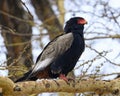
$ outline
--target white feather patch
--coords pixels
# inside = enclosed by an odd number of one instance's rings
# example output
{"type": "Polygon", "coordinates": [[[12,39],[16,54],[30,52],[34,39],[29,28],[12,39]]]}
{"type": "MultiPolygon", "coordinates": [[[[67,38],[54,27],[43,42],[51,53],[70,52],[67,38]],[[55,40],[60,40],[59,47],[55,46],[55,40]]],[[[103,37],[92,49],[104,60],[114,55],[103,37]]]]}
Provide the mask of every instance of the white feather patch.
{"type": "Polygon", "coordinates": [[[46,59],[42,61],[38,61],[34,68],[33,69],[32,73],[37,72],[35,71],[42,70],[43,69],[51,63],[52,59],[53,58],[46,58],[46,59]]]}

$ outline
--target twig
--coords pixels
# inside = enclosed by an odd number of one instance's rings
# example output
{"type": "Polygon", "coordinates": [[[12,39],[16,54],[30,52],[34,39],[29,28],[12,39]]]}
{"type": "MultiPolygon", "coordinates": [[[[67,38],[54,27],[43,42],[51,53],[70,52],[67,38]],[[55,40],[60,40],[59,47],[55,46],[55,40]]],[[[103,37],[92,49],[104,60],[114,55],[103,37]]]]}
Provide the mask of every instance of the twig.
{"type": "Polygon", "coordinates": [[[101,53],[94,49],[90,46],[86,45],[87,47],[94,51],[102,57],[107,61],[112,64],[117,65],[115,66],[120,66],[120,64],[117,64],[113,62],[106,57],[101,54],[101,53]]]}

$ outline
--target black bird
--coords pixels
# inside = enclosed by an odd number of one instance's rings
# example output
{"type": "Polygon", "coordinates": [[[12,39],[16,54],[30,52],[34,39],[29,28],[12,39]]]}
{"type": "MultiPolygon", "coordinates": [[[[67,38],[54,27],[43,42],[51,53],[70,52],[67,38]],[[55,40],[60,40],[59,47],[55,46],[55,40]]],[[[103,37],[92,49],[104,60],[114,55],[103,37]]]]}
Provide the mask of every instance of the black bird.
{"type": "Polygon", "coordinates": [[[44,49],[40,55],[38,57],[36,63],[32,69],[29,72],[25,73],[23,77],[22,77],[15,82],[18,82],[28,80],[35,80],[43,78],[55,78],[59,77],[65,79],[65,77],[75,66],[79,58],[83,52],[85,48],[84,38],[83,34],[84,24],[86,24],[87,23],[85,19],[81,17],[74,17],[67,21],[64,30],[65,34],[59,36],[54,39],[50,42],[48,44],[44,49]]]}

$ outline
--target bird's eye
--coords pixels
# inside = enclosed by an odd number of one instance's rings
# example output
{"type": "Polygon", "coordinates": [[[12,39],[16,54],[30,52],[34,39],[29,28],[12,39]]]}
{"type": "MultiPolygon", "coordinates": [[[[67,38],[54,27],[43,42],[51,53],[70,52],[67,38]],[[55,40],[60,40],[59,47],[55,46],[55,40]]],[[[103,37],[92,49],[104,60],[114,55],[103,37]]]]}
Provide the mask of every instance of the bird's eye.
{"type": "Polygon", "coordinates": [[[87,24],[87,21],[83,19],[78,19],[77,24],[87,24]]]}

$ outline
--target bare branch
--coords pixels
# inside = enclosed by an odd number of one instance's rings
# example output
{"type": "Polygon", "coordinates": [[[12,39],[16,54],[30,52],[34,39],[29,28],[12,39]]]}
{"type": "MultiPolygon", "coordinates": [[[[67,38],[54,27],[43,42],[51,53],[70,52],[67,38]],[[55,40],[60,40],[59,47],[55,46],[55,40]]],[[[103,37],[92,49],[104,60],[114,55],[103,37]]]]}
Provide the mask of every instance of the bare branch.
{"type": "Polygon", "coordinates": [[[85,38],[85,40],[89,40],[100,39],[112,39],[110,38],[115,39],[120,39],[120,35],[110,35],[106,36],[97,36],[89,38],[85,38]]]}
{"type": "Polygon", "coordinates": [[[84,80],[86,79],[82,80],[76,79],[74,82],[72,81],[67,82],[63,80],[59,79],[53,80],[49,80],[51,79],[47,80],[47,79],[38,81],[34,82],[36,81],[31,81],[16,83],[16,84],[11,81],[11,80],[6,77],[0,77],[0,82],[3,82],[1,83],[0,83],[0,87],[1,87],[3,91],[3,95],[6,96],[24,96],[22,95],[27,96],[33,94],[38,94],[44,92],[64,92],[75,93],[79,92],[77,93],[90,92],[95,92],[97,94],[109,94],[107,93],[115,94],[119,94],[120,88],[120,79],[117,79],[109,81],[96,80],[92,79],[84,80]]]}

